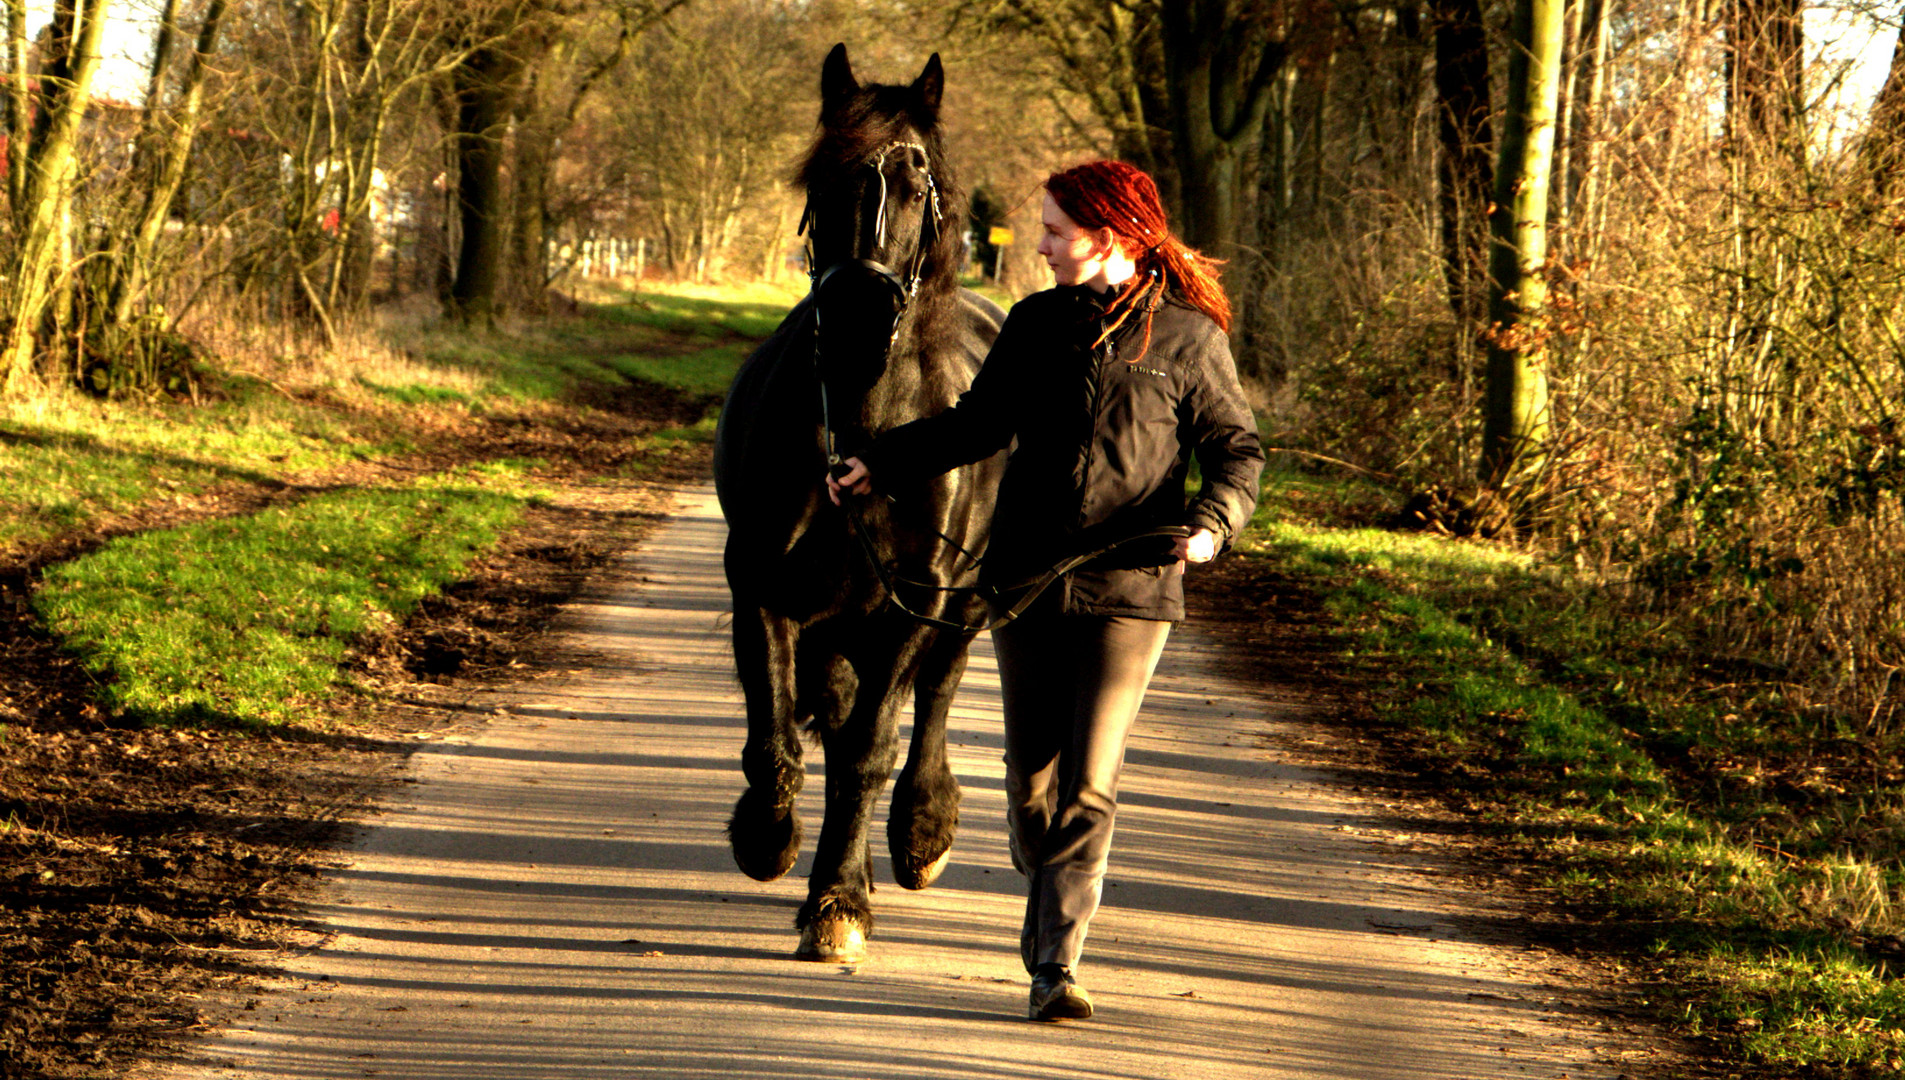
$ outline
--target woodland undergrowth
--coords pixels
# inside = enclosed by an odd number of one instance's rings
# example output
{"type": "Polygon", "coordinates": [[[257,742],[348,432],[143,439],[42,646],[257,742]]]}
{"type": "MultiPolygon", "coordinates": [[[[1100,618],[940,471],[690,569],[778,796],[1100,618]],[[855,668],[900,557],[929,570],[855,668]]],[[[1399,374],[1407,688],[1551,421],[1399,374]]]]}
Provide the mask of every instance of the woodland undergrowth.
{"type": "MultiPolygon", "coordinates": [[[[1556,434],[1530,497],[1493,523],[1475,514],[1481,350],[1458,335],[1433,258],[1411,263],[1395,251],[1433,252],[1422,221],[1404,212],[1382,215],[1381,265],[1336,267],[1325,244],[1277,283],[1282,305],[1297,395],[1272,443],[1348,461],[1390,526],[1493,536],[1461,544],[1427,537],[1415,554],[1337,553],[1362,579],[1339,587],[1345,617],[1381,647],[1440,666],[1398,716],[1479,774],[1504,780],[1496,792],[1586,851],[1555,878],[1563,892],[1621,925],[1648,924],[1648,945],[1702,989],[1698,1003],[1670,994],[1687,1029],[1725,1040],[1754,1060],[1861,1074],[1898,1066],[1905,937],[1905,710],[1905,435],[1897,418],[1905,381],[1905,205],[1826,167],[1789,162],[1778,183],[1742,184],[1739,165],[1720,162],[1649,203],[1617,206],[1593,250],[1568,252],[1548,267],[1560,303],[1548,330],[1556,434]],[[1541,718],[1578,714],[1561,727],[1600,733],[1572,750],[1544,743],[1541,718]],[[1451,571],[1452,550],[1485,550],[1492,569],[1451,571]]],[[[1316,538],[1280,540],[1315,555],[1316,538]]]]}

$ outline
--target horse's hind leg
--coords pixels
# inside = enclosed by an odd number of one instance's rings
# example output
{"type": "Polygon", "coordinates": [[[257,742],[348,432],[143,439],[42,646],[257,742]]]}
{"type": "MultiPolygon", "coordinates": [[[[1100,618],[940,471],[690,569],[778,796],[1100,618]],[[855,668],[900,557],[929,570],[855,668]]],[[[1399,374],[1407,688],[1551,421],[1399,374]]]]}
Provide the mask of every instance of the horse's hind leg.
{"type": "Polygon", "coordinates": [[[768,882],[785,874],[795,863],[803,834],[795,800],[805,779],[797,724],[794,656],[798,630],[792,621],[737,601],[733,624],[735,660],[746,702],[748,732],[742,755],[742,769],[749,785],[735,805],[727,830],[738,867],[751,878],[768,882]]]}
{"type": "Polygon", "coordinates": [[[913,728],[907,763],[897,780],[889,811],[887,834],[896,879],[903,888],[921,889],[933,884],[948,863],[957,828],[961,789],[950,768],[946,753],[946,728],[949,709],[966,667],[968,638],[954,633],[940,633],[925,656],[916,683],[913,728]]]}

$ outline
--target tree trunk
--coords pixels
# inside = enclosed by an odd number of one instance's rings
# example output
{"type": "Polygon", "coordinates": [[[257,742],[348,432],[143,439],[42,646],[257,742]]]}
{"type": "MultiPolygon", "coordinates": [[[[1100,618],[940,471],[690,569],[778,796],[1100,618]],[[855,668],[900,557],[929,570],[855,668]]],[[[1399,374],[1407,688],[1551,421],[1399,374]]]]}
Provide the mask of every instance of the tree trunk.
{"type": "Polygon", "coordinates": [[[1336,62],[1336,53],[1333,48],[1320,66],[1321,71],[1317,81],[1314,110],[1311,115],[1312,126],[1309,183],[1308,187],[1311,213],[1321,214],[1324,203],[1324,188],[1327,175],[1327,157],[1325,153],[1326,133],[1336,62]]]}
{"type": "Polygon", "coordinates": [[[501,307],[507,266],[508,194],[503,172],[504,142],[514,107],[521,62],[502,47],[479,49],[456,71],[459,216],[462,240],[452,292],[452,310],[460,318],[473,321],[493,319],[501,307]]]}
{"type": "MultiPolygon", "coordinates": [[[[227,5],[226,0],[211,0],[201,27],[170,136],[154,152],[159,155],[132,232],[130,246],[116,268],[108,301],[108,323],[115,327],[126,325],[133,305],[145,288],[151,259],[184,176],[202,108],[205,79],[227,5]]],[[[156,92],[162,85],[162,59],[169,50],[169,38],[162,49],[155,49],[152,88],[156,92]]],[[[146,107],[149,115],[157,115],[160,105],[159,96],[149,91],[146,107]]]]}
{"type": "Polygon", "coordinates": [[[1882,198],[1890,195],[1899,185],[1899,174],[1905,162],[1905,25],[1901,25],[1899,35],[1895,42],[1887,78],[1873,106],[1862,147],[1866,168],[1882,198]]]}
{"type": "Polygon", "coordinates": [[[24,183],[31,140],[32,112],[29,93],[30,67],[30,52],[27,36],[27,0],[8,0],[8,74],[7,119],[9,143],[7,150],[7,185],[10,217],[16,232],[24,227],[24,183]]]}
{"type": "Polygon", "coordinates": [[[1241,234],[1250,210],[1244,165],[1259,158],[1274,82],[1288,54],[1266,14],[1236,11],[1231,0],[1183,0],[1162,5],[1161,26],[1171,104],[1171,138],[1182,214],[1175,228],[1189,245],[1224,261],[1223,282],[1237,317],[1232,327],[1233,351],[1243,372],[1272,382],[1281,377],[1256,343],[1259,261],[1245,244],[1257,237],[1241,234]]]}
{"type": "Polygon", "coordinates": [[[1598,257],[1602,230],[1605,186],[1606,136],[1603,125],[1603,108],[1606,95],[1610,17],[1615,0],[1592,0],[1591,14],[1584,26],[1590,42],[1583,54],[1585,84],[1581,106],[1575,113],[1574,138],[1580,149],[1573,158],[1576,168],[1573,199],[1575,228],[1585,237],[1576,249],[1591,262],[1598,257]]]}
{"type": "Polygon", "coordinates": [[[523,311],[539,314],[547,310],[546,288],[547,264],[545,249],[548,230],[548,184],[552,167],[553,147],[547,131],[540,126],[524,126],[518,128],[514,149],[514,226],[511,239],[511,271],[516,301],[523,311]]]}
{"type": "Polygon", "coordinates": [[[0,355],[0,394],[21,394],[31,383],[42,317],[64,268],[58,265],[71,199],[77,144],[98,63],[108,0],[73,0],[56,10],[54,42],[67,45],[47,66],[46,82],[52,89],[46,94],[26,163],[19,210],[20,226],[10,275],[12,287],[4,298],[6,337],[0,355]]]}
{"type": "Polygon", "coordinates": [[[1465,337],[1480,329],[1487,302],[1486,239],[1494,176],[1491,155],[1495,146],[1490,115],[1490,85],[1485,27],[1479,0],[1437,0],[1433,13],[1435,24],[1435,80],[1439,135],[1438,183],[1443,271],[1451,309],[1465,337]]]}
{"type": "Polygon", "coordinates": [[[1550,245],[1563,254],[1572,243],[1570,232],[1573,190],[1571,185],[1575,147],[1575,127],[1578,83],[1581,66],[1585,0],[1565,0],[1560,83],[1557,96],[1554,161],[1550,180],[1552,189],[1549,196],[1550,245]]]}
{"type": "Polygon", "coordinates": [[[1553,154],[1563,20],[1563,0],[1516,0],[1512,24],[1505,123],[1496,175],[1492,224],[1490,335],[1481,477],[1496,490],[1519,485],[1543,460],[1551,413],[1546,370],[1545,279],[1547,209],[1553,154]]]}
{"type": "Polygon", "coordinates": [[[1273,36],[1263,20],[1240,17],[1228,0],[1183,0],[1161,6],[1168,85],[1171,96],[1172,141],[1184,213],[1178,228],[1186,242],[1218,258],[1231,258],[1238,240],[1241,165],[1244,158],[1257,153],[1271,96],[1270,87],[1286,56],[1284,43],[1273,36]]]}
{"type": "Polygon", "coordinates": [[[1298,120],[1295,105],[1298,82],[1296,65],[1286,64],[1274,83],[1272,104],[1268,114],[1260,167],[1257,200],[1259,246],[1267,262],[1273,267],[1281,266],[1285,229],[1292,209],[1298,120]]]}
{"type": "Polygon", "coordinates": [[[1756,159],[1781,148],[1794,149],[1793,139],[1803,139],[1803,32],[1801,0],[1729,0],[1725,68],[1728,90],[1727,129],[1729,148],[1736,154],[1756,159]]]}

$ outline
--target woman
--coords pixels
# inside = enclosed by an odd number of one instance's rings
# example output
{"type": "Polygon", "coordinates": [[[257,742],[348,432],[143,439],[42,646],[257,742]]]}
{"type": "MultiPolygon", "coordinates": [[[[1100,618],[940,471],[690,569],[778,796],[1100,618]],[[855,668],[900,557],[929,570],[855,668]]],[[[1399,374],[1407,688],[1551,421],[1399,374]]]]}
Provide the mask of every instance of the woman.
{"type": "Polygon", "coordinates": [[[1152,178],[1130,165],[1100,160],[1055,174],[1046,181],[1040,250],[1058,284],[1015,305],[973,384],[952,410],[881,434],[827,480],[831,498],[905,489],[1012,445],[981,578],[994,585],[1025,581],[1066,558],[1160,526],[1190,527],[1169,549],[1124,545],[1060,578],[1016,620],[994,631],[1004,697],[1008,825],[1014,864],[1030,881],[1021,952],[1032,981],[1030,1016],[1040,1020],[1089,1017],[1092,1003],[1073,975],[1103,887],[1125,742],[1172,624],[1184,618],[1182,579],[1185,564],[1210,561],[1250,518],[1264,457],[1226,342],[1231,311],[1212,263],[1171,235],[1152,178]],[[1202,490],[1187,502],[1184,483],[1193,455],[1201,467],[1202,490]]]}

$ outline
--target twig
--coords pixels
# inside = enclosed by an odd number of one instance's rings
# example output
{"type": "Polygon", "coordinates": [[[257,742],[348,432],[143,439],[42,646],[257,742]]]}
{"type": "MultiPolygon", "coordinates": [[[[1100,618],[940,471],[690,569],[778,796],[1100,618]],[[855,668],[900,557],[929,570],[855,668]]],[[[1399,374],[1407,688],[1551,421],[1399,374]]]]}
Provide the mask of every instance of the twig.
{"type": "Polygon", "coordinates": [[[1397,480],[1396,476],[1361,466],[1326,455],[1298,449],[1278,447],[1264,447],[1265,453],[1287,453],[1337,465],[1389,481],[1397,480]]]}

